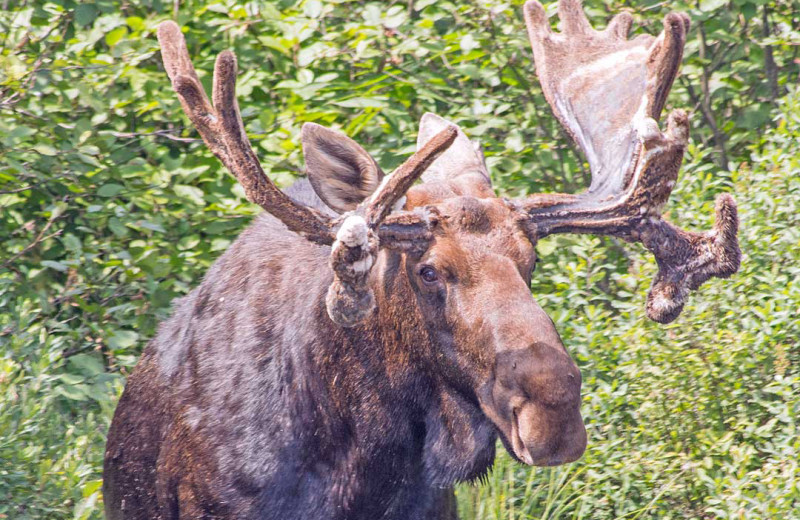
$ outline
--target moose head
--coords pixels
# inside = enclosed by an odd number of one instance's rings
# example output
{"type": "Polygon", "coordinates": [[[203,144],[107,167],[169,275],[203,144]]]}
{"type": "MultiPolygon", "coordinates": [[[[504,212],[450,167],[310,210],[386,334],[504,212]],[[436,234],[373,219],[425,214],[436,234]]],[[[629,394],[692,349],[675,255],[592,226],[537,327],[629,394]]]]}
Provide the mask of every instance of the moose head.
{"type": "MultiPolygon", "coordinates": [[[[560,233],[592,233],[641,243],[655,256],[659,269],[647,297],[646,316],[665,324],[679,315],[689,292],[713,276],[727,277],[739,268],[735,201],[728,195],[718,197],[714,229],[704,232],[683,231],[660,216],[675,184],[689,134],[688,117],[681,109],[670,113],[663,133],[657,122],[679,67],[689,23],[685,15],[669,14],[659,37],[626,38],[632,21],[626,12],[615,17],[603,32],[592,29],[577,0],[560,0],[561,33],[552,32],[542,5],[532,0],[523,9],[541,87],[556,116],[585,155],[593,175],[590,187],[582,194],[546,193],[513,200],[497,196],[480,149],[457,127],[433,114],[422,116],[416,154],[387,176],[367,152],[345,135],[308,122],[302,129],[303,152],[314,197],[293,196],[278,189],[264,173],[246,136],[235,96],[236,60],[230,51],[217,58],[210,103],[192,66],[180,28],[168,21],[158,31],[165,67],[185,111],[211,150],[241,182],[248,197],[293,232],[300,249],[304,240],[329,257],[330,270],[316,275],[325,281],[322,294],[292,295],[292,299],[320,299],[325,323],[314,321],[312,302],[301,326],[314,330],[315,364],[321,373],[305,375],[332,396],[330,403],[347,402],[353,411],[374,392],[391,401],[395,392],[413,406],[424,408],[430,385],[443,389],[434,425],[425,427],[423,463],[434,475],[425,481],[446,485],[481,474],[492,461],[495,435],[515,458],[530,465],[554,465],[576,460],[585,450],[586,434],[580,412],[581,375],[563,345],[553,323],[537,303],[529,288],[536,261],[535,244],[544,237],[560,233]],[[379,357],[379,369],[357,372],[358,356],[379,357]],[[358,383],[347,383],[347,372],[359,373],[358,383]],[[331,359],[349,360],[330,369],[331,359]]],[[[281,331],[270,334],[279,345],[260,345],[259,350],[298,348],[274,337],[294,337],[281,331]]],[[[285,286],[268,297],[287,298],[285,286]]],[[[366,407],[372,413],[383,404],[366,407]]]]}

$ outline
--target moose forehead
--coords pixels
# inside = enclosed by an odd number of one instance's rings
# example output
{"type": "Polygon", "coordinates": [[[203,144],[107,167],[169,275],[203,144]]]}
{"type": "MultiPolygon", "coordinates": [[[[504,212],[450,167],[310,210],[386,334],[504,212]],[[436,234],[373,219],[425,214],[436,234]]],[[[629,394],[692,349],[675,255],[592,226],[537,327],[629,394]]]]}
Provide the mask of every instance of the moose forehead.
{"type": "Polygon", "coordinates": [[[436,242],[429,252],[429,256],[434,256],[441,261],[456,262],[460,260],[469,262],[485,260],[487,256],[498,255],[507,257],[524,269],[528,269],[530,264],[535,260],[534,242],[535,238],[518,212],[502,199],[493,197],[489,198],[478,198],[470,196],[455,196],[430,205],[435,208],[439,215],[441,224],[436,233],[436,242]]]}

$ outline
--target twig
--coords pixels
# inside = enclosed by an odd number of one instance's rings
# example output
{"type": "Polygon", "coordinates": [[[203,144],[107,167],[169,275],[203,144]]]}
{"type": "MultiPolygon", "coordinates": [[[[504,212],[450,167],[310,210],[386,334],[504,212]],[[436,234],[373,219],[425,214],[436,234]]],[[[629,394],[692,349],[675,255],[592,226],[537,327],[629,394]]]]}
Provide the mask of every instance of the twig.
{"type": "MultiPolygon", "coordinates": [[[[771,100],[774,104],[780,94],[778,83],[778,68],[773,55],[773,47],[770,45],[764,45],[764,57],[767,80],[772,98],[771,100]]],[[[766,4],[762,6],[763,22],[763,31],[766,38],[771,37],[771,31],[769,17],[769,11],[766,4]]]]}
{"type": "Polygon", "coordinates": [[[196,142],[201,140],[197,138],[187,138],[176,136],[171,133],[167,130],[160,130],[152,132],[119,132],[113,131],[107,132],[111,135],[118,138],[127,138],[131,139],[133,138],[157,136],[164,137],[171,140],[181,142],[196,142]]]}
{"type": "Polygon", "coordinates": [[[24,248],[3,263],[2,268],[6,268],[19,258],[38,245],[38,244],[61,234],[62,230],[59,230],[49,235],[45,236],[46,233],[60,215],[58,212],[53,212],[45,225],[33,241],[24,248]]]}
{"type": "Polygon", "coordinates": [[[7,194],[12,194],[17,193],[31,189],[32,189],[41,184],[42,183],[36,183],[38,184],[33,184],[26,186],[10,190],[0,190],[0,194],[4,195],[7,194]]]}
{"type": "MultiPolygon", "coordinates": [[[[710,71],[707,63],[708,45],[704,25],[701,23],[698,28],[700,37],[699,56],[702,63],[701,84],[701,110],[704,115],[707,122],[711,128],[716,146],[719,153],[719,167],[727,172],[729,168],[727,153],[725,146],[725,135],[720,131],[711,108],[710,81],[710,71]]],[[[693,95],[692,89],[688,88],[691,97],[693,95]]]]}

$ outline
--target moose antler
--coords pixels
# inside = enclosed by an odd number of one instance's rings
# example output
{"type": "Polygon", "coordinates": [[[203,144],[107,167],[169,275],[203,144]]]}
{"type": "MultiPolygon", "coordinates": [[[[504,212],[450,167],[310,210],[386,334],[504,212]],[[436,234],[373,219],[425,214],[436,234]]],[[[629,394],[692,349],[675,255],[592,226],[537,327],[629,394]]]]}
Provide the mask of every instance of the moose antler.
{"type": "Polygon", "coordinates": [[[587,233],[617,236],[629,241],[640,241],[656,258],[659,269],[648,296],[646,314],[656,322],[669,323],[680,314],[689,291],[695,289],[712,276],[727,277],[738,270],[741,256],[737,239],[738,221],[735,201],[726,193],[717,198],[716,223],[711,231],[697,233],[681,230],[663,219],[661,214],[675,183],[688,139],[689,127],[686,113],[678,109],[669,115],[666,132],[662,133],[656,123],[678,70],[689,25],[687,15],[673,13],[666,15],[663,32],[656,38],[646,35],[628,41],[627,36],[632,20],[628,12],[617,15],[603,32],[594,30],[586,19],[579,0],[560,0],[558,7],[563,32],[553,33],[542,5],[535,0],[525,3],[524,14],[538,75],[545,95],[556,116],[586,156],[593,174],[589,190],[581,194],[539,194],[531,196],[520,204],[536,227],[540,237],[556,233],[587,233]]]}
{"type": "Polygon", "coordinates": [[[244,187],[247,198],[280,220],[291,230],[318,244],[333,245],[331,259],[334,277],[327,299],[329,313],[335,322],[347,326],[354,325],[371,311],[374,304],[366,282],[380,241],[386,246],[402,249],[417,247],[430,238],[430,219],[420,213],[408,213],[387,218],[393,207],[433,161],[450,146],[457,135],[456,127],[447,127],[383,181],[374,194],[353,213],[336,219],[298,203],[281,191],[265,174],[251,146],[244,129],[235,93],[237,67],[235,54],[224,50],[216,59],[212,92],[213,105],[209,100],[191,63],[183,34],[177,24],[168,20],[159,26],[158,36],[165,68],[185,112],[211,150],[225,165],[244,187]]]}

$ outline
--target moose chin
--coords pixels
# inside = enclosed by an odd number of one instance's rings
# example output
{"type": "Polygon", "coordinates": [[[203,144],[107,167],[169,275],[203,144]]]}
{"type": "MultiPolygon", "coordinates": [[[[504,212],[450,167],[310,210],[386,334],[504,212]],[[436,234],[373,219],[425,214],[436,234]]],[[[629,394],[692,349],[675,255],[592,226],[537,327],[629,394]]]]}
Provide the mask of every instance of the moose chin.
{"type": "Polygon", "coordinates": [[[485,475],[493,463],[497,438],[518,462],[546,467],[578,460],[588,442],[581,414],[581,376],[551,321],[530,293],[538,240],[557,233],[592,233],[641,242],[655,257],[660,268],[647,298],[646,315],[665,324],[679,315],[688,294],[712,276],[727,277],[739,268],[736,205],[728,194],[717,199],[715,228],[704,232],[683,231],[660,216],[677,178],[688,135],[688,118],[682,110],[671,112],[664,133],[657,122],[681,61],[688,23],[686,15],[668,14],[661,35],[628,39],[631,15],[619,14],[602,32],[591,28],[577,0],[559,2],[562,32],[553,32],[541,4],[530,0],[523,10],[541,86],[555,114],[586,157],[592,172],[591,186],[582,194],[537,194],[514,200],[496,196],[481,150],[458,127],[431,113],[421,117],[416,153],[391,174],[385,174],[369,153],[345,135],[312,123],[304,124],[301,137],[308,176],[282,192],[266,177],[247,138],[235,95],[236,59],[229,51],[218,55],[210,101],[191,64],[180,27],[168,21],[158,31],[164,65],[185,112],[212,151],[238,179],[250,200],[265,210],[211,268],[198,288],[174,304],[174,311],[145,350],[119,402],[108,437],[104,470],[104,495],[108,519],[457,519],[453,485],[485,475]]]}

